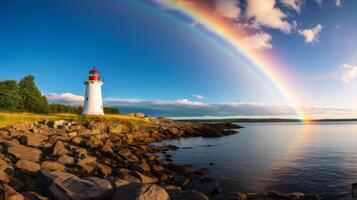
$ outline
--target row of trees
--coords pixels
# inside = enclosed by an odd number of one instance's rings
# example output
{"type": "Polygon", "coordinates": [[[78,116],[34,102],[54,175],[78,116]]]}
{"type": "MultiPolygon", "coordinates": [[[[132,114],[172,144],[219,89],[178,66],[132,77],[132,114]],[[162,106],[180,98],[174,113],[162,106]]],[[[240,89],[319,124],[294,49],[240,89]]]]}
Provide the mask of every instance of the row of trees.
{"type": "MultiPolygon", "coordinates": [[[[41,94],[35,83],[35,76],[29,75],[21,79],[19,83],[14,80],[10,80],[0,81],[0,111],[11,112],[22,112],[45,113],[66,113],[81,114],[83,109],[82,107],[76,107],[67,105],[57,104],[49,104],[47,98],[41,94]]],[[[107,114],[118,114],[120,113],[117,108],[109,107],[105,107],[103,111],[107,114]]]]}
{"type": "MultiPolygon", "coordinates": [[[[66,113],[81,114],[83,110],[83,107],[81,106],[76,107],[67,105],[59,104],[50,104],[49,107],[49,112],[52,113],[66,113]]],[[[120,112],[118,108],[110,107],[104,107],[103,109],[105,114],[120,114],[120,112]]]]}

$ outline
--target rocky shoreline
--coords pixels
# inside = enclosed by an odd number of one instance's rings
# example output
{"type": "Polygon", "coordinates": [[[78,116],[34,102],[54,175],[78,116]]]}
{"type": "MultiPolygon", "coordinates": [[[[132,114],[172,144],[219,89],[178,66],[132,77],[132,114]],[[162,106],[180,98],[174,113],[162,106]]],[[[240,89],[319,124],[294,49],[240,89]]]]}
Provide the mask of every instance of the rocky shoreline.
{"type": "Polygon", "coordinates": [[[164,200],[168,199],[177,200],[203,200],[207,199],[238,200],[256,200],[285,199],[308,200],[319,199],[318,195],[307,195],[300,193],[290,193],[286,194],[274,192],[260,193],[241,193],[237,192],[229,193],[222,191],[217,183],[211,178],[204,176],[208,171],[207,167],[192,171],[190,165],[181,165],[173,163],[169,151],[178,149],[174,146],[154,146],[150,143],[170,139],[185,137],[220,137],[237,133],[236,129],[241,127],[231,123],[209,124],[173,121],[165,118],[151,119],[146,119],[146,122],[132,122],[94,118],[91,119],[65,120],[51,121],[47,120],[33,123],[25,123],[8,126],[0,129],[0,199],[19,200],[25,199],[38,200],[52,199],[65,200],[77,199],[82,200],[103,200],[107,199],[116,200],[164,200]],[[193,190],[192,184],[198,189],[193,190]]]}

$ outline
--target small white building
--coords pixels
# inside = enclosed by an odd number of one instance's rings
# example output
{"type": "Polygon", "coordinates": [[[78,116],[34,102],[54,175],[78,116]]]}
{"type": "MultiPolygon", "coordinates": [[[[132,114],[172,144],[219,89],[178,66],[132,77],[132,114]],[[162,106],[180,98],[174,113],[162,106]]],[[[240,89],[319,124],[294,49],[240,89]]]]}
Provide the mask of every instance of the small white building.
{"type": "Polygon", "coordinates": [[[102,93],[101,88],[103,84],[103,83],[99,75],[99,71],[94,66],[93,69],[89,72],[89,76],[88,79],[84,83],[86,86],[86,90],[84,103],[83,110],[83,115],[104,115],[103,106],[102,93]]]}

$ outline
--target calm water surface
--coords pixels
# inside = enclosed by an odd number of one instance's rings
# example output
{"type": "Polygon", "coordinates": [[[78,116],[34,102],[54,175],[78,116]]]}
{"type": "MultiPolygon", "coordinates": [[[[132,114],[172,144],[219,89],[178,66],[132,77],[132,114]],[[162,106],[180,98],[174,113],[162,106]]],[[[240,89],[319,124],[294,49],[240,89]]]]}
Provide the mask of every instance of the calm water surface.
{"type": "Polygon", "coordinates": [[[327,199],[350,199],[350,188],[352,183],[357,181],[357,122],[344,122],[342,123],[319,123],[306,125],[299,123],[239,123],[247,128],[239,129],[239,134],[218,138],[190,138],[166,141],[160,143],[172,144],[182,147],[192,147],[192,149],[181,149],[172,152],[174,156],[174,162],[194,164],[194,168],[205,167],[210,168],[210,176],[215,178],[226,191],[262,191],[273,190],[283,192],[290,192],[297,191],[309,193],[320,193],[327,199]],[[211,161],[214,165],[208,166],[211,161]]]}

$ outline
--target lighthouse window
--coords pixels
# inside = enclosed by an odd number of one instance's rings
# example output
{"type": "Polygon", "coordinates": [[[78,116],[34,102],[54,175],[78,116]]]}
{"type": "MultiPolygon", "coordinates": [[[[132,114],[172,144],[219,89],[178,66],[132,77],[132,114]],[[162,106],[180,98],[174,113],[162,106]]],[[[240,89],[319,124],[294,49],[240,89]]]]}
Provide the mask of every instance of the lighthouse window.
{"type": "Polygon", "coordinates": [[[88,95],[86,98],[86,101],[88,101],[88,95]]]}

